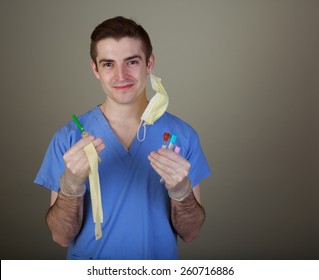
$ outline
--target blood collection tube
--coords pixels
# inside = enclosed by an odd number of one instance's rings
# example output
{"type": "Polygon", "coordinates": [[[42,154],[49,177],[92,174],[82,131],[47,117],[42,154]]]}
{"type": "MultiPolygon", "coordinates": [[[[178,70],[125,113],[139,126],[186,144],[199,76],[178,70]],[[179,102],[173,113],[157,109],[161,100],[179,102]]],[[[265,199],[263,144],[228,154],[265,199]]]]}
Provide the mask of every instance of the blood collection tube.
{"type": "Polygon", "coordinates": [[[172,134],[170,139],[169,144],[167,148],[168,149],[169,149],[173,150],[176,142],[176,138],[177,138],[175,134],[172,134]]]}
{"type": "Polygon", "coordinates": [[[170,137],[170,133],[166,132],[164,132],[163,137],[163,141],[162,148],[165,148],[166,149],[168,145],[169,142],[168,141],[170,137]]]}
{"type": "MultiPolygon", "coordinates": [[[[179,154],[181,148],[180,147],[175,145],[176,141],[176,137],[177,139],[176,135],[172,134],[171,138],[170,139],[169,144],[167,148],[167,149],[171,149],[172,150],[176,153],[179,154]]],[[[160,181],[160,183],[164,183],[165,182],[163,178],[161,178],[160,181]]]]}
{"type": "Polygon", "coordinates": [[[174,151],[175,153],[179,154],[179,153],[181,149],[179,146],[175,146],[174,151]]]}

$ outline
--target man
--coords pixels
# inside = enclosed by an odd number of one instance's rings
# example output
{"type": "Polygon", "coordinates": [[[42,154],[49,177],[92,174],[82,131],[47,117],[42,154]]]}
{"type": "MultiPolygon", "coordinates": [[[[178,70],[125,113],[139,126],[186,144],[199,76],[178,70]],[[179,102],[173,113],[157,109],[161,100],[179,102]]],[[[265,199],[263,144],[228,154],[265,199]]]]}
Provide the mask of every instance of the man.
{"type": "Polygon", "coordinates": [[[86,137],[81,137],[81,132],[72,121],[57,131],[50,144],[35,182],[51,190],[51,205],[46,216],[46,220],[54,241],[68,249],[67,259],[178,259],[176,234],[187,242],[193,240],[198,234],[206,214],[200,203],[200,181],[211,174],[196,133],[189,125],[167,112],[163,112],[153,125],[142,126],[146,133],[140,142],[137,136],[140,131],[141,118],[149,104],[146,94],[147,78],[154,66],[154,56],[150,39],[146,31],[132,20],[121,17],[117,17],[105,21],[96,27],[91,36],[91,64],[94,74],[99,81],[106,95],[106,101],[78,118],[90,135],[86,137]],[[102,238],[95,240],[88,175],[91,169],[84,148],[92,142],[102,161],[98,164],[103,209],[102,238]],[[180,153],[161,148],[163,132],[169,132],[176,135],[180,153]],[[161,184],[161,177],[165,183],[161,184]]]}

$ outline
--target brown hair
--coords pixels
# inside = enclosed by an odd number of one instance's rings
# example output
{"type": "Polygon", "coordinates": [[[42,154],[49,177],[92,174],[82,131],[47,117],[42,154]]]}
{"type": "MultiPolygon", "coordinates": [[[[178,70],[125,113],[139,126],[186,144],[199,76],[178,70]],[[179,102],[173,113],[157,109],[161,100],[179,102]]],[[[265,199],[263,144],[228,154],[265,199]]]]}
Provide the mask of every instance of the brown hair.
{"type": "Polygon", "coordinates": [[[148,34],[143,27],[131,19],[124,18],[124,17],[119,16],[104,21],[97,26],[95,28],[91,35],[90,55],[96,66],[97,65],[96,58],[97,55],[96,50],[96,45],[100,40],[108,38],[112,38],[118,40],[122,38],[127,37],[133,38],[141,40],[142,44],[143,51],[145,55],[147,64],[152,52],[152,47],[150,39],[148,34]]]}

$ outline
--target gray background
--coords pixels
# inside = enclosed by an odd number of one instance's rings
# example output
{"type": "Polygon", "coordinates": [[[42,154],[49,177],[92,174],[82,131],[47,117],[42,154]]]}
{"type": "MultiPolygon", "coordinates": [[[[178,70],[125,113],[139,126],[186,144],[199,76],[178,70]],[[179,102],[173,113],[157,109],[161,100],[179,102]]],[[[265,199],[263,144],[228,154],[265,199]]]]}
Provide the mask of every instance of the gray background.
{"type": "Polygon", "coordinates": [[[319,42],[319,1],[206,1],[202,0],[190,1],[118,1],[21,1],[9,0],[0,3],[1,57],[1,177],[2,181],[1,202],[1,259],[64,259],[66,250],[53,243],[43,218],[49,206],[50,192],[34,184],[33,181],[53,133],[71,119],[71,113],[80,114],[103,101],[105,96],[89,67],[89,36],[96,25],[107,18],[119,15],[131,17],[143,25],[150,34],[156,57],[155,73],[160,77],[170,96],[169,111],[190,123],[197,130],[213,172],[212,176],[202,182],[202,196],[207,218],[199,237],[190,244],[180,243],[181,259],[314,259],[319,257],[318,180],[318,114],[319,70],[318,58],[319,42]]]}

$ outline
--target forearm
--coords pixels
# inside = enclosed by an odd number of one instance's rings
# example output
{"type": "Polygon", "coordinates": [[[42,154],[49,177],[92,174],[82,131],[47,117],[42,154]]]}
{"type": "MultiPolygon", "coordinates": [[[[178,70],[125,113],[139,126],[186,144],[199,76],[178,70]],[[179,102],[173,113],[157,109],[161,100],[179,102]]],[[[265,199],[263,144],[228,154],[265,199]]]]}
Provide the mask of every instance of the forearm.
{"type": "Polygon", "coordinates": [[[178,235],[185,241],[188,242],[192,241],[199,233],[201,227],[205,219],[205,213],[204,209],[197,201],[192,191],[185,199],[181,201],[177,201],[171,198],[171,218],[173,226],[178,235]]]}
{"type": "Polygon", "coordinates": [[[60,192],[59,193],[57,199],[53,205],[49,209],[46,216],[46,221],[51,232],[53,240],[63,247],[68,247],[73,240],[79,232],[82,225],[83,213],[83,196],[77,197],[66,196],[60,192]]]}

